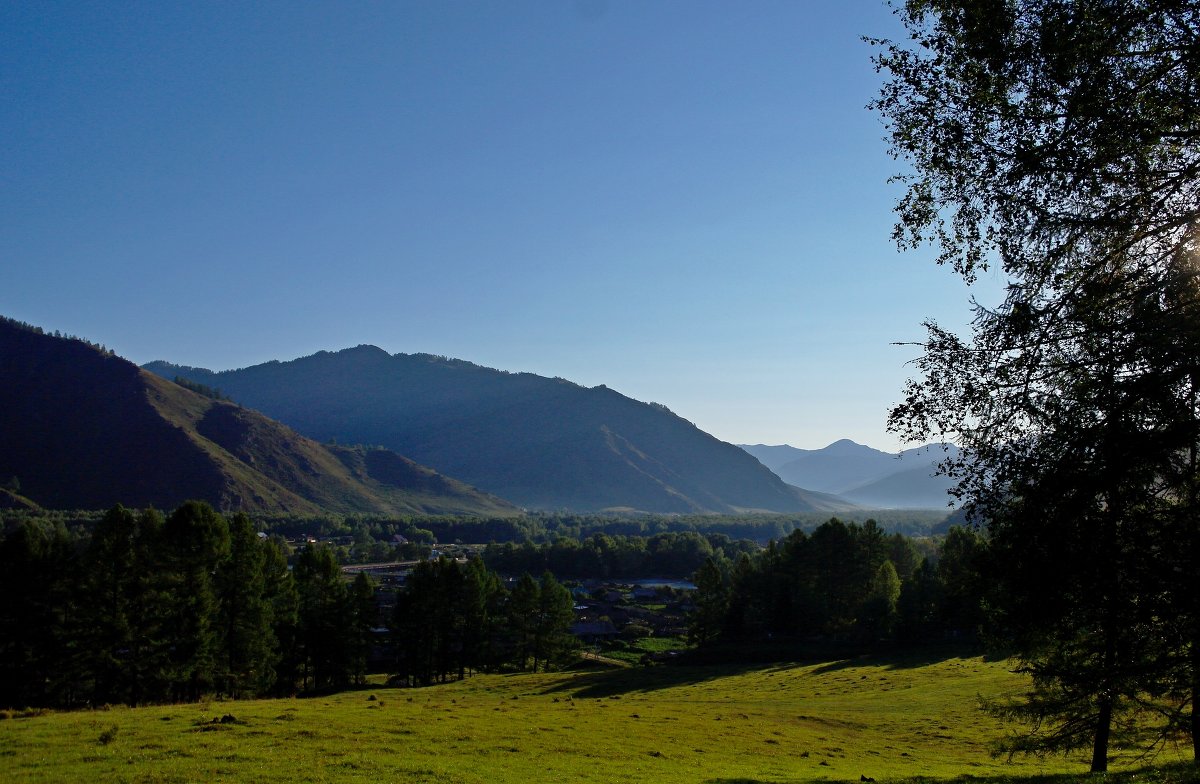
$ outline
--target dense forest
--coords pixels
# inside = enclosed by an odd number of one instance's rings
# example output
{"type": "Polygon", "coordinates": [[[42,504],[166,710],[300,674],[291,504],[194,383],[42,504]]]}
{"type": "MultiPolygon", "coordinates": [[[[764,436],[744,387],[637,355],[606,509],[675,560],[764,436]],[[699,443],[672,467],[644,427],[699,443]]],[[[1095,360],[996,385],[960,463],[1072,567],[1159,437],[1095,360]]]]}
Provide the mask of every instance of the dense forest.
{"type": "Polygon", "coordinates": [[[477,558],[463,565],[445,559],[418,563],[388,618],[381,618],[375,586],[365,574],[346,580],[334,547],[318,542],[292,550],[282,538],[266,536],[244,513],[225,518],[202,502],[187,502],[165,517],[153,509],[137,512],[118,506],[98,517],[72,515],[75,525],[26,514],[8,526],[0,547],[0,706],[74,706],[185,701],[214,696],[235,698],[343,688],[363,681],[370,660],[411,684],[426,684],[474,669],[539,669],[558,661],[574,642],[567,632],[572,618],[570,594],[548,573],[537,581],[525,574],[510,590],[477,558]]]}
{"type": "Polygon", "coordinates": [[[799,530],[755,554],[744,552],[731,559],[721,550],[708,558],[694,576],[697,587],[690,634],[700,645],[745,644],[763,640],[830,643],[845,651],[866,651],[893,644],[923,644],[951,639],[978,641],[987,630],[986,595],[983,574],[987,564],[985,539],[971,529],[954,527],[935,550],[928,541],[918,544],[900,534],[887,534],[871,520],[862,525],[832,519],[808,534],[799,530]]]}
{"type": "Polygon", "coordinates": [[[572,598],[559,579],[695,578],[699,583],[691,636],[705,647],[731,640],[821,638],[850,643],[864,650],[888,640],[919,642],[950,633],[974,635],[982,619],[956,605],[979,607],[970,573],[980,539],[953,528],[939,561],[933,540],[913,540],[875,524],[829,520],[808,533],[799,528],[766,547],[716,531],[773,530],[779,520],[576,517],[501,519],[408,518],[396,520],[346,517],[253,520],[241,513],[226,518],[200,502],[187,502],[168,515],[117,507],[105,513],[7,512],[0,548],[0,587],[9,600],[0,611],[0,704],[64,706],[192,700],[208,696],[241,697],[347,687],[362,680],[370,662],[413,686],[462,677],[470,671],[544,669],[562,662],[577,643],[568,630],[574,619],[572,598]],[[402,588],[381,598],[365,574],[348,581],[341,565],[379,558],[421,557],[402,588]],[[468,561],[427,560],[432,545],[447,536],[468,539],[507,537],[468,561]],[[302,529],[336,534],[330,542],[312,543],[302,529]],[[304,543],[293,549],[280,531],[304,543]],[[593,532],[576,539],[565,532],[593,532]]]}
{"type": "Polygon", "coordinates": [[[70,533],[64,526],[27,521],[11,530],[0,543],[0,589],[6,600],[0,610],[0,703],[8,705],[87,705],[192,700],[211,695],[235,697],[290,693],[302,688],[345,687],[365,675],[369,628],[375,625],[373,589],[365,577],[347,585],[330,549],[317,546],[298,551],[292,570],[278,542],[262,538],[246,515],[223,518],[205,504],[189,501],[166,517],[153,510],[136,512],[117,506],[101,518],[90,537],[70,533]]]}
{"type": "Polygon", "coordinates": [[[504,573],[549,571],[563,579],[643,579],[648,577],[689,578],[713,555],[726,560],[744,553],[753,553],[761,548],[750,540],[732,540],[723,533],[700,534],[692,530],[676,533],[662,533],[646,536],[596,533],[581,541],[573,538],[561,537],[538,545],[529,540],[518,546],[511,542],[489,545],[483,556],[488,566],[504,573]]]}

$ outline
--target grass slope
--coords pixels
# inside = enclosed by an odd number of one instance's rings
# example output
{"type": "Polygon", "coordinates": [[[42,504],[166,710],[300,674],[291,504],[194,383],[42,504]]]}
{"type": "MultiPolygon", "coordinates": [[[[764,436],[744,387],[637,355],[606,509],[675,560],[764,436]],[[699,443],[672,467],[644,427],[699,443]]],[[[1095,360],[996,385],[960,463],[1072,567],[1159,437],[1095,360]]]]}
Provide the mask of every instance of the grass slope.
{"type": "Polygon", "coordinates": [[[226,481],[219,504],[222,508],[301,513],[337,512],[387,514],[457,514],[512,515],[518,511],[510,504],[428,469],[388,450],[322,445],[263,415],[228,402],[213,401],[142,370],[150,402],[164,419],[177,426],[221,471],[226,481]]]}
{"type": "MultiPolygon", "coordinates": [[[[613,782],[697,782],[753,784],[759,782],[857,781],[864,775],[882,782],[913,779],[990,781],[1087,780],[1083,758],[1006,762],[989,757],[986,744],[1005,728],[976,709],[976,699],[1018,691],[1023,682],[1002,664],[974,658],[925,663],[868,661],[741,668],[662,667],[544,675],[478,676],[462,682],[418,690],[376,689],[308,699],[219,703],[53,714],[0,721],[0,765],[9,780],[36,782],[82,781],[187,782],[228,778],[243,782],[613,782]],[[237,723],[213,722],[229,713],[237,723]]],[[[1196,781],[1188,772],[1170,767],[1138,774],[1137,781],[1196,781]]],[[[1115,767],[1130,770],[1145,763],[1122,757],[1115,767]]],[[[1157,762],[1177,763],[1179,752],[1172,750],[1157,762]]]]}

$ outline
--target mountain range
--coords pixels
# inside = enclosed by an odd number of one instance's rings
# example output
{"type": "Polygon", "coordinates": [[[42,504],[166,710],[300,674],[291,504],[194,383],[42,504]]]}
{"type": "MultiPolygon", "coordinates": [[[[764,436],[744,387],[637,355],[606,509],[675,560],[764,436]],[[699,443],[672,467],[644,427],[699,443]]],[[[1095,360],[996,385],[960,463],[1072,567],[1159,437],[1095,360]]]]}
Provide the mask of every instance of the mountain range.
{"type": "Polygon", "coordinates": [[[455,359],[425,354],[390,354],[372,345],[221,372],[154,361],[144,368],[167,378],[181,377],[220,391],[316,440],[378,444],[530,509],[629,510],[664,513],[841,511],[856,508],[841,498],[788,485],[747,452],[709,435],[661,405],[633,400],[603,385],[589,388],[561,379],[498,370],[455,359]]]}
{"type": "Polygon", "coordinates": [[[625,510],[662,513],[843,512],[865,507],[929,508],[946,506],[948,480],[930,476],[942,450],[928,447],[891,455],[844,439],[820,450],[723,443],[659,404],[636,401],[603,386],[587,388],[562,379],[507,372],[430,354],[391,354],[370,345],[222,372],[158,361],[141,368],[81,339],[57,337],[0,316],[0,505],[38,504],[56,508],[98,508],[116,503],[169,508],[190,497],[208,500],[223,509],[270,513],[517,514],[517,507],[579,511],[625,510]]]}
{"type": "Polygon", "coordinates": [[[785,445],[740,445],[787,482],[817,491],[833,494],[868,508],[945,508],[952,498],[947,493],[954,484],[944,476],[935,476],[936,463],[957,451],[953,445],[929,445],[892,454],[844,439],[817,450],[807,450],[785,445]]]}
{"type": "Polygon", "coordinates": [[[5,506],[21,505],[27,499],[49,508],[105,508],[117,503],[170,509],[189,499],[205,500],[224,510],[294,514],[340,513],[513,515],[520,512],[512,505],[384,449],[320,444],[261,414],[168,381],[83,340],[48,335],[35,328],[0,317],[0,482],[20,492],[5,491],[5,506]]]}

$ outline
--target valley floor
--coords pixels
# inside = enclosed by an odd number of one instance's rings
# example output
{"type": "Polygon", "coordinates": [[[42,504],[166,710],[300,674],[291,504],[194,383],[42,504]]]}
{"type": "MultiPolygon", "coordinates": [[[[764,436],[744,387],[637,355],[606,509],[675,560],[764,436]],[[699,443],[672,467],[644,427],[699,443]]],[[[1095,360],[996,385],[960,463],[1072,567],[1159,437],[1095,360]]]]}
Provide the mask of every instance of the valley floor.
{"type": "MultiPolygon", "coordinates": [[[[989,756],[987,744],[1006,728],[977,709],[978,699],[1019,691],[1023,682],[1001,662],[952,658],[938,661],[854,661],[815,665],[661,667],[531,675],[491,675],[424,689],[373,689],[307,699],[244,701],[58,713],[0,721],[0,779],[26,782],[196,782],[220,779],[242,782],[583,782],[691,782],[753,784],[758,782],[859,781],[865,776],[881,782],[919,778],[1018,781],[1044,777],[1056,783],[1072,779],[1050,775],[1071,772],[1086,780],[1084,758],[1006,761],[989,756]]],[[[1136,781],[1195,781],[1189,771],[1172,766],[1190,757],[1190,749],[1169,749],[1151,762],[1164,767],[1139,773],[1136,781]]],[[[1118,757],[1113,768],[1131,770],[1152,761],[1118,757]]]]}

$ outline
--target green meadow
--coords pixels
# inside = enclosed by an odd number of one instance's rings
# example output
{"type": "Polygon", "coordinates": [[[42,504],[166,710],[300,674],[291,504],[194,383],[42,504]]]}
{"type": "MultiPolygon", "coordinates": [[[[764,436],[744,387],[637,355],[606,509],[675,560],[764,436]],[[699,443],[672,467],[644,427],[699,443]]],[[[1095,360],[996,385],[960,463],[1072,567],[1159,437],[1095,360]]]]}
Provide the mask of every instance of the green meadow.
{"type": "MultiPolygon", "coordinates": [[[[1024,682],[1003,663],[972,657],[934,661],[865,659],[821,664],[700,667],[668,666],[522,675],[486,675],[423,689],[378,688],[303,699],[239,701],[14,716],[0,723],[0,780],[27,782],[196,782],[220,779],[242,782],[604,782],[702,782],[736,784],[760,782],[949,780],[1058,782],[1087,779],[1085,757],[1013,760],[991,757],[988,744],[1007,728],[978,709],[978,699],[1020,692],[1024,682]]],[[[1193,781],[1188,749],[1169,747],[1152,760],[1126,755],[1117,759],[1108,781],[1166,782],[1193,781]]]]}

